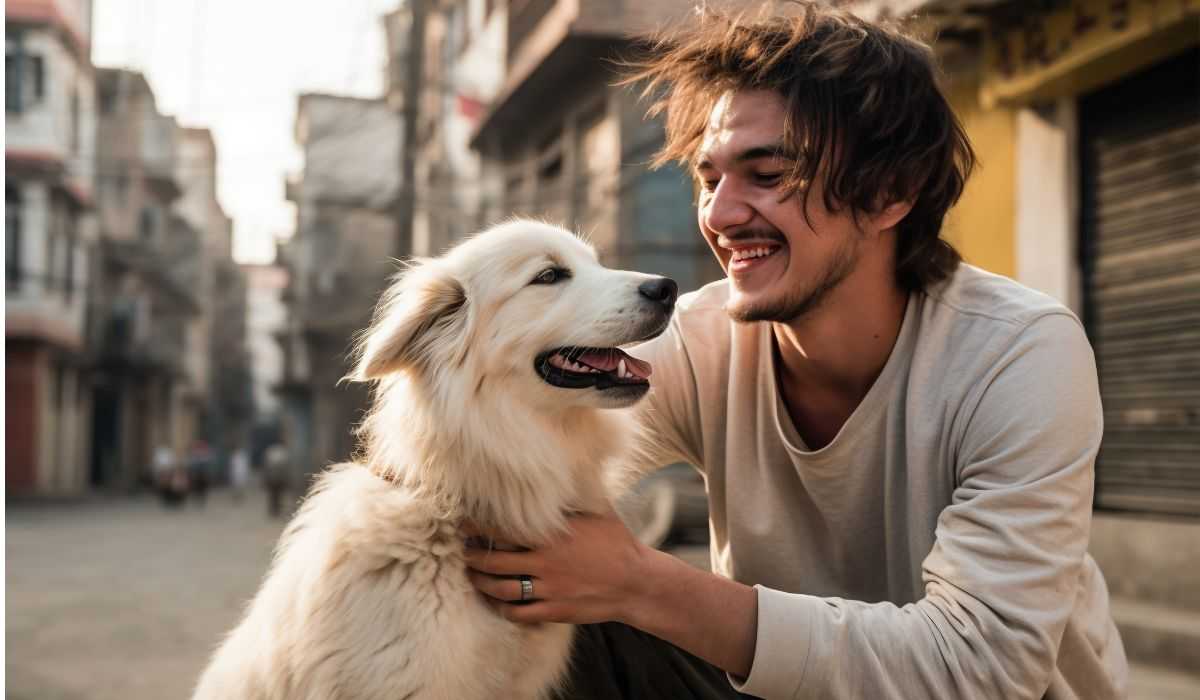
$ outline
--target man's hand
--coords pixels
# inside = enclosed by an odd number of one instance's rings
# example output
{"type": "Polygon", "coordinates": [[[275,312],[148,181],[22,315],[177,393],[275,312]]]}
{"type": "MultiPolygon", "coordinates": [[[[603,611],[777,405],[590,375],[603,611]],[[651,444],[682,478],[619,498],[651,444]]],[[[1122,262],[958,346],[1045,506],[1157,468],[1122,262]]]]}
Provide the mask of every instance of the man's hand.
{"type": "Polygon", "coordinates": [[[492,602],[503,616],[515,622],[559,622],[583,624],[607,621],[630,622],[634,602],[641,596],[648,554],[654,552],[636,539],[614,512],[601,515],[581,515],[570,518],[568,531],[537,550],[505,551],[468,546],[465,553],[471,583],[492,602]],[[532,576],[533,602],[520,603],[521,585],[516,576],[532,576]]]}
{"type": "MultiPolygon", "coordinates": [[[[465,553],[471,583],[508,619],[518,623],[557,622],[580,624],[614,621],[630,625],[670,642],[738,676],[748,675],[754,655],[757,625],[757,594],[753,588],[693,567],[668,554],[650,548],[637,541],[615,513],[570,517],[568,531],[537,550],[505,551],[468,546],[465,553]],[[533,577],[533,602],[520,602],[522,574],[533,577]]],[[[467,528],[466,534],[488,536],[467,528]]]]}

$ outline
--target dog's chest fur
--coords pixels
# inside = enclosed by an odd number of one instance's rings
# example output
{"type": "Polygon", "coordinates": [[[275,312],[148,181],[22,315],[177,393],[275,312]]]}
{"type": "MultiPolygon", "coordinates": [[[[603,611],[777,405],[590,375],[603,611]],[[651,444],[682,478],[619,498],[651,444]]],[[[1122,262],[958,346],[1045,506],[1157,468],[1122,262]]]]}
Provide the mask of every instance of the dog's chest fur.
{"type": "Polygon", "coordinates": [[[552,687],[565,669],[573,628],[567,625],[516,626],[500,617],[485,604],[466,578],[457,524],[398,485],[384,481],[358,464],[336,466],[324,475],[280,542],[276,563],[245,620],[228,640],[201,681],[196,697],[209,698],[447,698],[537,697],[540,689],[552,687]],[[245,673],[247,661],[261,672],[245,673]]]}

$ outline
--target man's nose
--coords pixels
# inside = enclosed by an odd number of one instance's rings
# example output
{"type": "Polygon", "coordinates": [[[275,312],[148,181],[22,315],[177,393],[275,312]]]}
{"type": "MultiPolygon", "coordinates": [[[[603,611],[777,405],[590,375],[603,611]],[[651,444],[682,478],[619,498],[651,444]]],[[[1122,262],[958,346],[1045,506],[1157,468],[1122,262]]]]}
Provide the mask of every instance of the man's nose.
{"type": "Polygon", "coordinates": [[[672,279],[665,277],[656,277],[643,282],[638,288],[639,294],[651,301],[662,305],[666,311],[672,310],[678,293],[677,283],[672,279]]]}
{"type": "Polygon", "coordinates": [[[740,195],[733,183],[726,179],[722,179],[717,186],[702,202],[701,214],[704,225],[713,232],[721,232],[733,227],[747,224],[753,217],[753,210],[740,195]]]}

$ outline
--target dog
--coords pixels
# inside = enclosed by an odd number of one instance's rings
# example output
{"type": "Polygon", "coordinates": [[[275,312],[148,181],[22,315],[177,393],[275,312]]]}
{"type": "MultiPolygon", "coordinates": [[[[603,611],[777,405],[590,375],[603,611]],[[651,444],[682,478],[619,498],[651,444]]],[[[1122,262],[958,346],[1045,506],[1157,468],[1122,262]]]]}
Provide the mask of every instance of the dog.
{"type": "Polygon", "coordinates": [[[563,531],[570,513],[602,513],[613,506],[610,466],[623,460],[638,426],[630,408],[648,392],[651,367],[618,349],[659,335],[669,322],[678,289],[671,279],[604,268],[589,244],[563,229],[540,222],[513,219],[466,240],[441,257],[416,261],[394,279],[360,341],[356,368],[348,379],[374,383],[372,406],[359,429],[363,449],[356,461],[331,467],[319,477],[278,544],[270,571],[241,621],[216,652],[192,696],[197,700],[338,700],[548,698],[560,688],[567,673],[574,627],[561,624],[518,625],[505,620],[468,584],[460,526],[468,521],[509,541],[536,545],[563,531]]]}

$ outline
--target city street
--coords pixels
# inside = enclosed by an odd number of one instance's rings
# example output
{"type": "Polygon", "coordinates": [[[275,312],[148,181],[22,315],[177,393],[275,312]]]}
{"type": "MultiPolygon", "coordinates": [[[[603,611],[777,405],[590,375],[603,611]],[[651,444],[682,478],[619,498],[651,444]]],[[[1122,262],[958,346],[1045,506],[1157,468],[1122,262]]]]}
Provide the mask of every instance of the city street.
{"type": "MultiPolygon", "coordinates": [[[[166,510],[149,497],[42,506],[17,505],[8,507],[6,547],[6,687],[8,700],[156,700],[186,698],[214,646],[233,624],[263,575],[283,522],[267,520],[263,492],[253,489],[239,506],[225,490],[213,493],[204,509],[192,504],[181,510],[166,510]]],[[[1135,665],[1130,695],[1135,700],[1194,698],[1195,678],[1135,665]]],[[[672,552],[697,566],[707,565],[707,551],[703,545],[689,545],[672,552]]]]}
{"type": "MultiPolygon", "coordinates": [[[[235,505],[227,491],[213,492],[204,510],[192,504],[181,510],[166,510],[149,497],[46,506],[10,505],[7,516],[6,678],[8,700],[159,700],[186,697],[214,646],[233,624],[266,570],[272,548],[284,523],[267,519],[263,492],[252,490],[242,505],[235,505]]],[[[705,548],[693,546],[679,552],[687,560],[706,564],[705,548]]]]}
{"type": "Polygon", "coordinates": [[[214,492],[203,510],[193,504],[182,510],[167,511],[151,498],[43,506],[10,506],[7,513],[6,564],[6,671],[8,700],[160,700],[187,697],[212,648],[237,619],[243,603],[255,592],[283,522],[267,520],[264,495],[254,490],[240,506],[233,505],[229,492],[214,492]]]}

